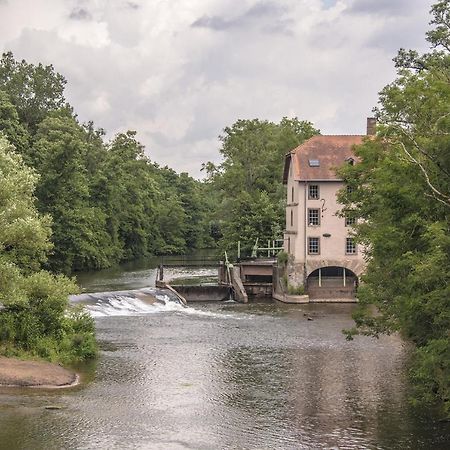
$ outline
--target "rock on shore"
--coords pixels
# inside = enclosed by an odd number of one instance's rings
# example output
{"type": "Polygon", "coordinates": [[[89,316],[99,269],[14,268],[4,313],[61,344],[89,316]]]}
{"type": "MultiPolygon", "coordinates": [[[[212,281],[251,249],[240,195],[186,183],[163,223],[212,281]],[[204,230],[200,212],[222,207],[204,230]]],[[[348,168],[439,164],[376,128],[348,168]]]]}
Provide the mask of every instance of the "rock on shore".
{"type": "Polygon", "coordinates": [[[76,384],[78,377],[75,373],[56,364],[41,361],[21,360],[3,357],[0,356],[0,386],[41,387],[53,388],[66,387],[76,384]]]}

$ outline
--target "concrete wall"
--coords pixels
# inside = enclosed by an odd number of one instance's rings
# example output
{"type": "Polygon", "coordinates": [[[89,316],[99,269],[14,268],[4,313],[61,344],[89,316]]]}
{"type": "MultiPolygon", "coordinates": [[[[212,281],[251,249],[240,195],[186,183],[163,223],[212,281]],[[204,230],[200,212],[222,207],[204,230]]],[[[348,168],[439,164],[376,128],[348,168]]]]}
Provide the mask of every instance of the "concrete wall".
{"type": "Polygon", "coordinates": [[[173,285],[172,287],[180,294],[189,302],[214,301],[227,301],[230,297],[230,289],[228,286],[204,285],[199,286],[195,285],[173,285]]]}

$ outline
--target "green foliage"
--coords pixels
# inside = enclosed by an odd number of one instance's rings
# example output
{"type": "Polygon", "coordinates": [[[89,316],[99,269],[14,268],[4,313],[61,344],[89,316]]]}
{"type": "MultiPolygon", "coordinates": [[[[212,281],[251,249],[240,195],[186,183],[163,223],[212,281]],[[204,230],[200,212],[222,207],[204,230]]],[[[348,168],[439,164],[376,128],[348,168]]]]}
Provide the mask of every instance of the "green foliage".
{"type": "Polygon", "coordinates": [[[8,94],[0,88],[0,130],[7,136],[10,143],[13,144],[19,153],[25,153],[30,144],[30,135],[20,121],[19,116],[15,107],[10,100],[8,94]]]}
{"type": "Polygon", "coordinates": [[[295,286],[291,285],[288,285],[288,294],[293,295],[304,295],[305,293],[305,289],[303,285],[299,285],[295,286]]]}
{"type": "Polygon", "coordinates": [[[0,63],[0,89],[7,92],[10,100],[17,110],[21,122],[30,132],[34,133],[38,124],[45,118],[48,112],[58,110],[67,106],[64,96],[64,88],[66,81],[63,76],[55,72],[53,66],[43,66],[41,63],[36,66],[28,63],[24,60],[20,62],[15,60],[12,52],[3,53],[0,63]]]}
{"type": "Polygon", "coordinates": [[[46,267],[56,272],[70,273],[74,271],[104,268],[121,261],[153,254],[182,253],[189,249],[215,245],[218,234],[217,222],[211,216],[211,195],[205,194],[208,186],[184,174],[179,174],[168,168],[161,168],[144,156],[144,148],[135,138],[136,133],[131,131],[117,135],[110,143],[103,142],[103,130],[95,128],[92,122],[83,125],[79,124],[70,106],[66,104],[64,97],[65,79],[50,66],[34,65],[14,60],[12,53],[7,52],[0,61],[0,128],[21,155],[28,166],[33,167],[40,176],[36,191],[38,210],[46,216],[49,224],[52,217],[52,237],[53,251],[49,254],[46,267]]]}
{"type": "Polygon", "coordinates": [[[381,92],[377,114],[380,124],[377,140],[365,142],[357,151],[361,164],[344,168],[341,174],[352,190],[341,193],[340,198],[345,205],[343,213],[353,214],[361,219],[356,227],[357,237],[367,247],[368,269],[358,293],[361,307],[354,317],[358,328],[348,332],[349,339],[357,332],[374,335],[399,331],[417,345],[415,362],[411,371],[416,388],[416,401],[442,400],[446,414],[450,416],[449,332],[450,326],[450,238],[449,234],[450,212],[450,81],[449,29],[450,3],[442,0],[433,7],[435,29],[427,34],[434,49],[431,53],[420,56],[415,52],[400,51],[396,61],[399,77],[381,92]]]}
{"type": "Polygon", "coordinates": [[[48,240],[51,233],[50,226],[51,221],[48,216],[40,217],[34,207],[34,201],[33,194],[39,177],[34,170],[24,167],[21,156],[15,153],[4,137],[0,136],[0,259],[5,265],[13,264],[18,268],[26,272],[37,270],[46,259],[46,255],[52,246],[48,240]]]}
{"type": "Polygon", "coordinates": [[[224,159],[221,165],[217,167],[210,162],[203,165],[203,169],[207,172],[207,182],[215,194],[216,202],[214,219],[220,226],[221,241],[220,246],[222,250],[228,250],[231,254],[235,249],[239,240],[243,242],[243,251],[249,251],[258,237],[262,242],[279,237],[283,228],[285,210],[284,206],[285,192],[281,177],[285,154],[318,132],[309,122],[283,118],[280,123],[257,120],[239,120],[230,127],[226,127],[221,137],[222,145],[220,152],[224,159]]]}
{"type": "Polygon", "coordinates": [[[0,301],[4,307],[0,311],[0,352],[7,355],[28,355],[41,357],[53,361],[72,362],[95,356],[96,346],[93,320],[82,312],[68,313],[68,295],[75,292],[77,288],[73,281],[63,276],[56,276],[39,269],[46,260],[46,254],[49,250],[50,224],[48,217],[40,217],[34,205],[33,194],[38,178],[34,170],[24,165],[21,156],[15,153],[4,137],[0,136],[0,301]]]}
{"type": "Polygon", "coordinates": [[[230,255],[235,255],[238,241],[242,242],[241,251],[249,255],[257,237],[263,244],[282,233],[279,224],[279,215],[278,206],[271,201],[268,194],[263,191],[260,193],[252,195],[245,191],[240,193],[233,199],[228,199],[227,206],[229,216],[228,220],[224,220],[222,226],[223,237],[221,241],[221,248],[228,251],[230,255]]]}
{"type": "Polygon", "coordinates": [[[280,251],[277,256],[277,261],[280,266],[285,267],[286,267],[287,264],[289,260],[289,255],[288,253],[284,251],[280,251]]]}

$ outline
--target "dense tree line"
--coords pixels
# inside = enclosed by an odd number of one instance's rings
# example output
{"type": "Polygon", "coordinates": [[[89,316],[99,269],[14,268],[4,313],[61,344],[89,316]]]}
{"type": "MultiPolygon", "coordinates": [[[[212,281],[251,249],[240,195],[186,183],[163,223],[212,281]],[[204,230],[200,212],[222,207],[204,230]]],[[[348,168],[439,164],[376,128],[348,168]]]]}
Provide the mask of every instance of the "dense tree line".
{"type": "Polygon", "coordinates": [[[67,295],[76,292],[77,288],[73,281],[61,275],[56,276],[41,269],[53,244],[49,240],[51,233],[51,217],[39,215],[34,203],[34,193],[39,177],[36,171],[25,165],[22,158],[6,140],[0,135],[0,353],[9,356],[36,356],[65,363],[70,363],[94,357],[97,351],[94,333],[94,321],[88,314],[77,308],[69,308],[67,295]]]}
{"type": "Polygon", "coordinates": [[[121,261],[153,254],[182,253],[189,249],[215,245],[210,232],[210,225],[206,220],[206,207],[203,201],[204,185],[184,173],[180,174],[151,162],[144,154],[144,150],[132,131],[120,134],[109,142],[105,142],[103,130],[95,128],[93,123],[80,124],[72,108],[64,98],[65,79],[50,66],[32,65],[25,61],[17,62],[10,52],[4,54],[0,62],[0,129],[28,166],[36,170],[40,176],[36,190],[38,211],[52,217],[52,236],[53,249],[46,264],[52,271],[68,273],[79,270],[104,268],[121,261]]]}
{"type": "Polygon", "coordinates": [[[285,221],[285,189],[282,182],[282,172],[286,153],[319,132],[310,122],[297,119],[284,118],[278,123],[258,119],[248,120],[239,120],[230,127],[226,127],[220,139],[222,143],[220,150],[224,162],[217,166],[209,162],[203,165],[203,169],[207,174],[206,184],[214,201],[214,206],[209,223],[214,224],[219,237],[219,248],[235,255],[237,247],[237,242],[241,240],[243,252],[249,253],[257,238],[264,244],[269,240],[282,238],[285,221]]]}
{"type": "Polygon", "coordinates": [[[132,130],[118,135],[106,143],[103,130],[96,128],[92,122],[81,124],[64,96],[66,80],[50,66],[36,65],[18,60],[9,52],[4,54],[0,62],[0,129],[28,166],[34,168],[40,176],[36,191],[38,211],[52,217],[52,237],[53,249],[46,264],[52,271],[68,273],[73,271],[104,268],[121,261],[153,254],[183,253],[191,249],[219,246],[220,251],[236,249],[237,241],[243,241],[243,250],[249,250],[257,237],[262,241],[281,237],[284,224],[284,192],[281,175],[285,153],[318,132],[310,122],[284,118],[279,123],[257,120],[240,120],[225,129],[221,137],[223,162],[217,166],[211,163],[204,164],[207,179],[202,183],[183,173],[179,174],[167,167],[160,167],[145,156],[143,148],[132,130]]]}
{"type": "Polygon", "coordinates": [[[354,166],[348,166],[340,173],[353,189],[341,193],[341,200],[346,204],[344,212],[360,218],[355,237],[367,247],[368,269],[358,293],[360,308],[355,317],[357,328],[349,331],[349,336],[357,332],[375,335],[399,331],[417,345],[411,373],[417,392],[416,399],[432,402],[438,399],[443,401],[445,412],[450,417],[450,152],[450,1],[444,0],[435,4],[432,9],[434,28],[426,34],[433,50],[423,56],[414,51],[401,50],[395,60],[398,73],[396,80],[382,90],[377,114],[379,125],[377,139],[368,141],[356,151],[362,162],[354,166]],[[378,312],[374,314],[373,304],[378,312]]]}

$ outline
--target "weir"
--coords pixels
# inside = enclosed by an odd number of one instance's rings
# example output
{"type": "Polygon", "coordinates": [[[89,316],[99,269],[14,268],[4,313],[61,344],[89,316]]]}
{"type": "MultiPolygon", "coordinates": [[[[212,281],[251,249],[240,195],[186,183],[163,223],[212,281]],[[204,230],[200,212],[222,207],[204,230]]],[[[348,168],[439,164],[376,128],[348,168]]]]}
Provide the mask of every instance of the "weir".
{"type": "Polygon", "coordinates": [[[156,286],[160,288],[166,288],[178,295],[183,302],[218,301],[225,301],[231,299],[241,303],[247,303],[251,299],[257,297],[272,297],[273,285],[272,281],[276,260],[273,258],[257,258],[232,264],[228,260],[226,253],[225,260],[218,263],[218,283],[214,284],[210,283],[206,284],[177,284],[176,281],[170,282],[164,280],[164,266],[160,265],[158,269],[156,280],[156,286]]]}

